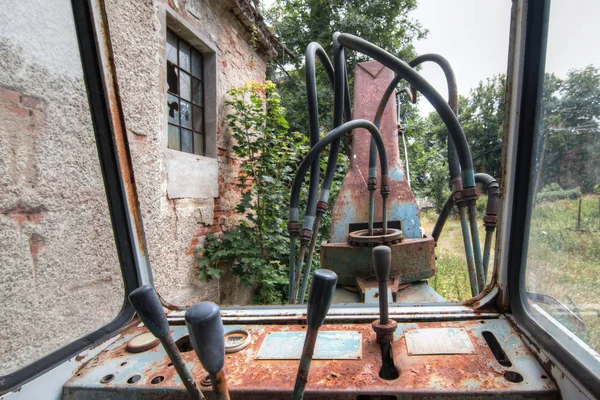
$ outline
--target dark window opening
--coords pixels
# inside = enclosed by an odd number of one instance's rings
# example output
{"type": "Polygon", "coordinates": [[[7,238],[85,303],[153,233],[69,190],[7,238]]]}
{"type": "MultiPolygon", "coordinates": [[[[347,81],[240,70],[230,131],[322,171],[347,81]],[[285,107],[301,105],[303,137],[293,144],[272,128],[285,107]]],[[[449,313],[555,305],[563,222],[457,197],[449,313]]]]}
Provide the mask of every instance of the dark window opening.
{"type": "Polygon", "coordinates": [[[168,148],[189,153],[200,155],[205,155],[205,134],[204,113],[205,105],[203,72],[204,62],[203,55],[188,43],[168,29],[166,50],[167,62],[167,81],[168,91],[167,96],[168,118],[168,148]]]}

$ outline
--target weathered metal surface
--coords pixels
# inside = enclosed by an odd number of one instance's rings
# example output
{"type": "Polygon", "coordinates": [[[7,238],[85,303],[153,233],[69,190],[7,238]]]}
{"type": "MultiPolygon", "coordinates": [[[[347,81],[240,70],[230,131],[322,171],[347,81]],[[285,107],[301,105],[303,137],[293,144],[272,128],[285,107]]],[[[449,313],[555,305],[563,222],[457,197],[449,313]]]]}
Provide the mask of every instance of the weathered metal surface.
{"type": "Polygon", "coordinates": [[[398,290],[396,294],[396,303],[400,304],[411,303],[422,303],[443,302],[447,301],[424,281],[413,283],[404,288],[398,290]]]}
{"type": "MultiPolygon", "coordinates": [[[[371,136],[363,128],[353,131],[350,166],[332,211],[331,236],[331,243],[346,242],[349,224],[369,222],[369,192],[367,186],[369,152],[371,136]]],[[[383,136],[388,158],[390,192],[386,207],[389,221],[397,220],[402,222],[402,230],[405,238],[419,238],[421,234],[418,208],[413,194],[404,175],[399,156],[395,101],[388,101],[381,121],[380,130],[383,136]]],[[[355,71],[355,95],[353,111],[353,118],[373,120],[381,98],[394,75],[392,71],[376,61],[359,63],[355,71]]],[[[375,194],[375,221],[382,221],[382,197],[375,194]]],[[[378,164],[377,181],[377,187],[381,182],[381,172],[378,164]]]]}
{"type": "Polygon", "coordinates": [[[430,328],[426,329],[417,329],[405,331],[405,337],[407,349],[409,355],[428,355],[451,354],[475,354],[475,350],[465,329],[459,328],[430,328]]]}
{"type": "MultiPolygon", "coordinates": [[[[502,398],[559,399],[559,394],[555,385],[538,363],[506,320],[501,317],[496,319],[440,322],[407,322],[398,324],[393,345],[393,358],[401,376],[395,380],[382,380],[378,375],[381,364],[381,350],[369,323],[361,324],[333,324],[322,327],[327,331],[356,331],[362,334],[362,360],[313,360],[308,378],[305,398],[356,399],[358,395],[392,395],[404,398],[502,398]],[[465,329],[477,354],[423,356],[408,356],[404,334],[408,330],[432,328],[465,329]],[[509,368],[500,365],[487,345],[481,333],[486,330],[494,333],[512,364],[509,368]],[[523,381],[518,383],[509,382],[504,375],[508,370],[523,375],[523,381]]],[[[63,398],[67,400],[76,399],[161,399],[184,398],[185,390],[161,347],[137,355],[125,352],[126,341],[145,328],[133,327],[104,352],[89,363],[65,385],[63,398]],[[106,384],[100,384],[101,377],[112,373],[116,377],[106,384]],[[137,374],[142,375],[139,381],[129,384],[126,380],[137,374]],[[150,383],[157,376],[165,377],[159,384],[150,383]]],[[[243,328],[249,331],[253,338],[252,344],[239,352],[226,355],[224,371],[232,399],[290,399],[298,366],[298,360],[257,360],[256,356],[269,332],[304,332],[307,327],[300,325],[275,325],[267,326],[249,325],[245,326],[225,326],[226,331],[243,328]]],[[[181,354],[199,383],[207,375],[192,351],[181,354]]],[[[173,326],[172,331],[175,339],[186,333],[184,326],[173,326]]],[[[210,389],[202,388],[208,399],[215,397],[210,389]]]]}
{"type": "MultiPolygon", "coordinates": [[[[360,332],[352,331],[319,331],[313,356],[314,359],[360,359],[362,355],[362,338],[360,332]]],[[[256,357],[258,359],[300,359],[305,336],[305,332],[272,332],[267,335],[256,357]]]]}
{"type": "MultiPolygon", "coordinates": [[[[416,239],[406,239],[400,243],[389,245],[392,252],[392,264],[389,278],[398,279],[399,284],[414,282],[431,277],[435,272],[435,257],[434,253],[435,243],[431,237],[416,239]]],[[[325,243],[321,244],[321,266],[336,272],[338,276],[338,284],[347,285],[355,285],[356,278],[367,278],[375,275],[371,261],[372,248],[352,246],[346,243],[325,243]]]]}

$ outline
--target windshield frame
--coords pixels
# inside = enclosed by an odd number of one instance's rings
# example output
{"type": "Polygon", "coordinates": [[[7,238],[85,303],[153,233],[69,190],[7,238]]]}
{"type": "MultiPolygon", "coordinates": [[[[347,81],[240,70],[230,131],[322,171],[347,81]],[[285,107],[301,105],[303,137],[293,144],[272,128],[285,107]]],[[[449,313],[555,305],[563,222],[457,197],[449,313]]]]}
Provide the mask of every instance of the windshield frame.
{"type": "Polygon", "coordinates": [[[506,279],[509,303],[512,313],[509,317],[527,338],[538,357],[548,361],[547,369],[560,374],[568,373],[561,380],[575,382],[576,388],[584,388],[593,396],[600,397],[600,362],[585,344],[572,333],[547,316],[535,313],[528,303],[525,288],[528,238],[535,186],[535,157],[537,140],[542,111],[542,101],[548,27],[550,12],[550,0],[541,1],[522,1],[523,22],[522,45],[523,50],[518,52],[517,66],[521,82],[519,91],[518,120],[512,127],[514,142],[513,155],[507,164],[506,180],[511,183],[507,188],[509,198],[506,205],[510,226],[505,226],[507,233],[505,245],[507,255],[502,261],[501,270],[506,271],[506,279]]]}
{"type": "Polygon", "coordinates": [[[136,313],[127,299],[128,294],[147,281],[151,280],[151,276],[147,269],[141,226],[138,210],[130,205],[138,203],[134,192],[125,191],[124,178],[128,178],[126,172],[132,170],[128,153],[121,150],[127,147],[123,143],[124,137],[115,136],[115,118],[119,115],[115,107],[115,99],[110,99],[106,92],[115,93],[114,88],[108,87],[112,80],[106,79],[104,67],[111,64],[107,61],[108,38],[97,33],[107,31],[107,25],[101,11],[101,7],[96,0],[78,1],[71,2],[82,67],[96,143],[107,200],[124,287],[123,304],[117,316],[109,323],[98,329],[14,372],[0,377],[0,395],[11,391],[52,369],[83,351],[107,339],[130,322],[136,313]],[[100,50],[98,39],[106,40],[104,52],[100,50]],[[131,218],[137,214],[138,218],[131,218]]]}

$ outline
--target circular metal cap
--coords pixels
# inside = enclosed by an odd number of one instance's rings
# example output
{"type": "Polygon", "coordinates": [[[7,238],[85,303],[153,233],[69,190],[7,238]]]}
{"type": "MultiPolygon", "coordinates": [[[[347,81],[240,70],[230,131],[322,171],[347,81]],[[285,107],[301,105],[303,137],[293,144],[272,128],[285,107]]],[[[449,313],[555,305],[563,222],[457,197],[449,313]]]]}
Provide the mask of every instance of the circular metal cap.
{"type": "Polygon", "coordinates": [[[241,329],[237,329],[227,332],[225,335],[225,345],[226,353],[232,353],[237,352],[243,349],[249,345],[251,341],[251,337],[249,333],[245,330],[241,329]]]}
{"type": "Polygon", "coordinates": [[[138,335],[133,338],[128,342],[126,346],[126,350],[131,353],[140,353],[152,349],[160,344],[160,340],[154,336],[151,332],[147,332],[138,335]]]}
{"type": "Polygon", "coordinates": [[[350,245],[355,246],[374,247],[380,245],[386,245],[400,243],[403,239],[403,234],[400,229],[388,228],[385,236],[382,229],[373,229],[373,236],[369,236],[367,229],[355,231],[349,234],[348,239],[350,245]]]}

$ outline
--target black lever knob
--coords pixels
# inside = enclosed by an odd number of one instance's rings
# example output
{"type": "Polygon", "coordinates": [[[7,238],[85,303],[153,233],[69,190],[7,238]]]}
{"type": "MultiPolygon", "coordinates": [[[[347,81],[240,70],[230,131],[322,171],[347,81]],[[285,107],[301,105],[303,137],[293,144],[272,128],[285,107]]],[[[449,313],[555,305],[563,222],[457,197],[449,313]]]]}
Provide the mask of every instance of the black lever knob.
{"type": "Polygon", "coordinates": [[[224,400],[229,399],[229,394],[224,374],[222,370],[224,365],[225,355],[225,347],[224,330],[219,308],[215,303],[209,302],[200,302],[191,307],[186,311],[185,318],[192,345],[204,369],[208,372],[211,379],[211,383],[217,400],[224,400]]]}
{"type": "Polygon", "coordinates": [[[163,307],[157,294],[153,287],[149,285],[145,285],[131,292],[129,296],[129,300],[144,324],[152,334],[160,340],[168,356],[180,377],[190,396],[195,400],[206,399],[199,390],[190,372],[181,356],[171,335],[167,319],[163,307]]]}
{"type": "Polygon", "coordinates": [[[387,246],[376,246],[372,252],[372,259],[375,272],[379,285],[379,297],[380,319],[380,323],[384,325],[388,324],[389,315],[388,312],[388,299],[387,286],[391,265],[391,249],[387,246]]]}
{"type": "Polygon", "coordinates": [[[138,315],[142,320],[144,324],[153,335],[160,339],[168,335],[170,330],[166,316],[162,305],[153,287],[149,285],[145,285],[136,289],[130,293],[129,298],[138,315]]]}
{"type": "Polygon", "coordinates": [[[185,314],[185,318],[189,333],[192,345],[201,363],[208,373],[215,373],[221,370],[224,366],[225,346],[224,331],[219,308],[215,303],[209,302],[200,302],[189,308],[185,314]]]}
{"type": "Polygon", "coordinates": [[[314,272],[307,304],[307,318],[308,328],[306,334],[293,394],[293,400],[299,400],[303,399],[304,391],[306,385],[311,362],[313,355],[319,328],[323,323],[333,298],[335,286],[337,282],[337,275],[331,270],[319,269],[314,272]]]}
{"type": "Polygon", "coordinates": [[[322,269],[318,269],[314,273],[309,295],[307,309],[307,321],[309,329],[318,329],[323,323],[333,298],[335,286],[337,282],[337,277],[336,273],[330,270],[322,269]]]}
{"type": "Polygon", "coordinates": [[[389,276],[391,265],[391,249],[387,246],[378,246],[373,249],[372,254],[372,259],[375,272],[378,282],[387,282],[389,276]]]}

